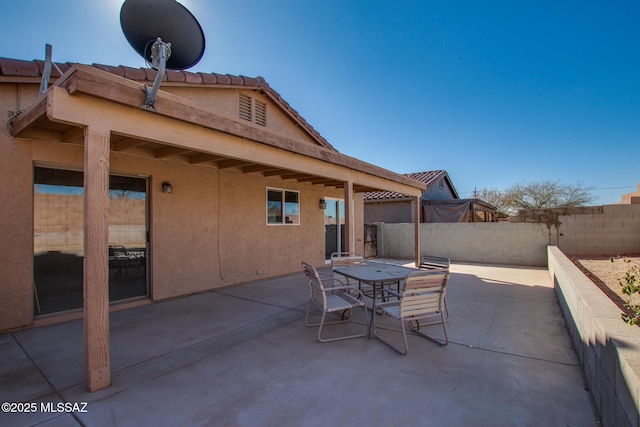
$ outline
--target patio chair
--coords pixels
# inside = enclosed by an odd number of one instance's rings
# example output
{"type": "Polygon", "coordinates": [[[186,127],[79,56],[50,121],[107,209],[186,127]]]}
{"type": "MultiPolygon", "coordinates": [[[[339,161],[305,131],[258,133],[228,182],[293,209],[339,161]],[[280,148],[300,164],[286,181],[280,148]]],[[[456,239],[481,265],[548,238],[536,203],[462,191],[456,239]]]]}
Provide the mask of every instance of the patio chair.
{"type": "MultiPolygon", "coordinates": [[[[343,267],[347,267],[351,266],[360,265],[364,263],[364,257],[358,252],[334,252],[331,256],[331,266],[333,271],[336,268],[343,267]]],[[[340,281],[345,279],[347,286],[351,284],[348,278],[334,273],[334,278],[340,281]]],[[[358,289],[362,291],[362,283],[358,281],[358,289]]]]}
{"type": "MultiPolygon", "coordinates": [[[[448,257],[429,255],[423,255],[421,258],[419,268],[423,270],[434,271],[447,271],[447,281],[449,280],[450,272],[450,260],[448,257]]],[[[445,303],[445,320],[449,319],[449,312],[447,302],[445,297],[444,305],[445,303]]]]}
{"type": "MultiPolygon", "coordinates": [[[[310,287],[310,298],[305,319],[306,326],[319,326],[317,337],[320,342],[328,342],[368,336],[368,319],[367,310],[362,292],[355,287],[342,285],[329,287],[325,286],[316,269],[311,265],[305,262],[302,262],[304,272],[310,287]],[[324,325],[329,325],[347,322],[350,320],[352,309],[360,307],[364,310],[365,321],[364,325],[365,331],[361,334],[342,336],[334,338],[322,338],[322,332],[324,325]],[[322,312],[320,323],[310,323],[309,317],[313,305],[322,312]],[[326,322],[326,316],[329,313],[340,313],[340,320],[326,322]]],[[[331,277],[331,281],[336,280],[331,277]]]]}
{"type": "Polygon", "coordinates": [[[408,353],[408,345],[405,326],[406,322],[412,331],[443,346],[448,345],[448,336],[444,314],[444,303],[447,280],[447,273],[443,271],[417,271],[409,274],[406,278],[401,293],[388,289],[382,289],[382,292],[398,297],[397,301],[382,302],[376,305],[376,309],[381,311],[382,315],[388,315],[400,321],[404,344],[404,348],[397,347],[379,334],[376,325],[376,315],[373,316],[372,326],[374,336],[393,349],[403,355],[408,353]],[[442,324],[444,332],[444,340],[434,338],[425,334],[420,328],[436,324],[442,324]],[[425,324],[420,322],[429,319],[433,320],[425,324]]]}

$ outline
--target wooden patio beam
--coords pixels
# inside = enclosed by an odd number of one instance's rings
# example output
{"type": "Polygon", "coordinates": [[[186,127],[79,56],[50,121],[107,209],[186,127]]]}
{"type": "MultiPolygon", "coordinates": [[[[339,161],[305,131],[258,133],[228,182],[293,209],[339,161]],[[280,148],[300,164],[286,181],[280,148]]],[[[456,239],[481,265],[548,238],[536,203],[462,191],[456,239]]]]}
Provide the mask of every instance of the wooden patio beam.
{"type": "Polygon", "coordinates": [[[244,166],[251,165],[251,162],[246,161],[244,160],[230,159],[228,160],[223,160],[219,162],[218,163],[218,169],[224,169],[244,166]]]}
{"type": "Polygon", "coordinates": [[[271,170],[265,171],[261,174],[265,177],[275,176],[279,176],[287,173],[291,171],[284,169],[273,169],[271,170]]]}
{"type": "Polygon", "coordinates": [[[223,157],[222,157],[210,154],[204,153],[203,154],[199,154],[189,157],[189,160],[190,164],[197,164],[204,163],[210,161],[217,161],[225,158],[223,157]]]}
{"type": "Polygon", "coordinates": [[[264,172],[268,171],[279,170],[281,169],[277,169],[272,166],[257,164],[256,165],[246,166],[242,168],[244,173],[264,172]]]}
{"type": "Polygon", "coordinates": [[[111,143],[111,149],[117,152],[125,150],[129,148],[135,147],[145,142],[138,139],[125,137],[122,139],[118,140],[111,143]]]}
{"type": "Polygon", "coordinates": [[[179,147],[169,146],[170,147],[166,147],[156,150],[155,157],[158,158],[163,158],[175,155],[186,153],[193,150],[190,150],[183,147],[179,147]]]}
{"type": "Polygon", "coordinates": [[[85,129],[84,160],[84,241],[83,280],[85,355],[85,364],[87,389],[92,392],[108,387],[111,383],[110,359],[109,312],[108,217],[109,205],[108,193],[109,185],[110,131],[89,126],[85,129]]]}

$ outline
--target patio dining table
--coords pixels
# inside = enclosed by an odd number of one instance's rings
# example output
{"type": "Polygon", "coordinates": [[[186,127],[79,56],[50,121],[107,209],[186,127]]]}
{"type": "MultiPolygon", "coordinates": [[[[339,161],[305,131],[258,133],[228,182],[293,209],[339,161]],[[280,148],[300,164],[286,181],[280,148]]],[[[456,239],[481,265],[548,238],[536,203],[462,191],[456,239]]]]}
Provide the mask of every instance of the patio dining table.
{"type": "MultiPolygon", "coordinates": [[[[366,261],[362,264],[335,268],[334,272],[343,276],[371,286],[373,290],[372,291],[373,308],[375,308],[375,303],[378,289],[394,283],[398,283],[406,278],[408,274],[417,270],[417,268],[407,267],[399,265],[377,262],[366,261]]],[[[375,310],[373,310],[370,325],[371,328],[373,317],[375,314],[375,310]]]]}

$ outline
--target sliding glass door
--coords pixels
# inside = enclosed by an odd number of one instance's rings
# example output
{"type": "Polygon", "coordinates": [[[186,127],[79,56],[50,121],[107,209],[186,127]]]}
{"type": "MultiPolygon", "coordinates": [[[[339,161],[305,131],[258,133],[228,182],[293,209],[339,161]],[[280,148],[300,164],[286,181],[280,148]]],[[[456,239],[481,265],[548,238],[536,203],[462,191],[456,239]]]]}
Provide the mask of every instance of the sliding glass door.
{"type": "Polygon", "coordinates": [[[344,227],[345,223],[344,210],[344,200],[340,199],[329,199],[325,198],[326,206],[324,214],[325,232],[325,259],[329,260],[332,253],[344,251],[345,243],[344,227]]]}
{"type": "MultiPolygon", "coordinates": [[[[83,304],[83,293],[82,278],[84,249],[83,242],[84,221],[83,210],[83,172],[40,167],[35,167],[34,174],[34,311],[37,315],[81,308],[83,304]]],[[[147,271],[147,180],[143,178],[110,175],[109,191],[109,301],[148,296],[147,271]]]]}

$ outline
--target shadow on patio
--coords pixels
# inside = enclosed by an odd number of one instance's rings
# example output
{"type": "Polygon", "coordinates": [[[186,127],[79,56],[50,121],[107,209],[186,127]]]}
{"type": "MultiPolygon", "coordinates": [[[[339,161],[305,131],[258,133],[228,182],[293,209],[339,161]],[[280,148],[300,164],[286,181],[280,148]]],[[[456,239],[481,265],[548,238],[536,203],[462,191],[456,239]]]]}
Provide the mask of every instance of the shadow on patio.
{"type": "MultiPolygon", "coordinates": [[[[400,356],[377,340],[363,338],[324,344],[316,341],[316,329],[304,326],[308,290],[302,273],[232,287],[110,314],[112,387],[92,394],[85,391],[82,321],[76,321],[0,335],[0,395],[3,402],[35,402],[38,411],[26,414],[0,413],[0,425],[38,425],[138,426],[142,425],[283,426],[411,425],[458,426],[523,425],[594,426],[598,423],[546,269],[462,264],[454,264],[447,293],[450,313],[448,324],[450,342],[447,348],[411,335],[409,355],[400,356]],[[53,402],[87,403],[84,413],[43,412],[41,405],[53,402]]],[[[441,333],[442,328],[434,325],[434,333],[441,333]]]]}

